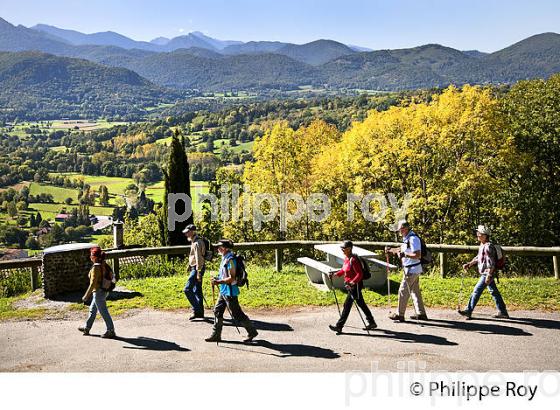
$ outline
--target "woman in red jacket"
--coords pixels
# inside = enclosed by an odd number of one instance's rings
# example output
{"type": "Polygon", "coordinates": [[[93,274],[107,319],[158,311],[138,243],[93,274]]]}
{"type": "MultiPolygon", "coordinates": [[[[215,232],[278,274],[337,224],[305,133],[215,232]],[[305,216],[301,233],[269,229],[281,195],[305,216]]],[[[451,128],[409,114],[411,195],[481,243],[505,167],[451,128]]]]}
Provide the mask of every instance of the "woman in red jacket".
{"type": "Polygon", "coordinates": [[[339,271],[331,273],[330,275],[342,276],[344,274],[345,287],[347,291],[347,295],[341,315],[336,325],[329,325],[329,328],[338,334],[342,333],[342,329],[348,317],[354,300],[364,313],[368,324],[363,330],[374,330],[377,326],[370,310],[364,300],[362,295],[363,281],[363,272],[361,262],[356,255],[352,254],[353,243],[350,241],[344,241],[341,246],[345,259],[342,267],[339,271]]]}

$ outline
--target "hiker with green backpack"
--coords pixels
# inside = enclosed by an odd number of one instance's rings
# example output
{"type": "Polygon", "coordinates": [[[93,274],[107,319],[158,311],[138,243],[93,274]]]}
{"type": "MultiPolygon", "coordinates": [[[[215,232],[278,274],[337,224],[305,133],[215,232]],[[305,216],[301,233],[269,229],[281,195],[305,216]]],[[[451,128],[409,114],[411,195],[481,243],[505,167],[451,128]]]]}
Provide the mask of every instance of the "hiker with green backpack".
{"type": "Polygon", "coordinates": [[[344,275],[345,288],[347,292],[347,296],[341,313],[339,319],[335,325],[329,325],[330,329],[338,334],[342,334],[342,329],[345,324],[351,309],[354,302],[364,313],[367,321],[363,330],[371,330],[376,329],[377,325],[370,310],[364,300],[362,295],[364,272],[364,268],[361,259],[352,252],[353,244],[351,241],[347,240],[341,244],[341,248],[345,256],[344,262],[341,269],[330,273],[329,276],[332,277],[333,275],[340,276],[344,275]]]}
{"type": "Polygon", "coordinates": [[[223,325],[223,316],[227,307],[234,322],[238,323],[246,329],[248,334],[244,341],[247,343],[252,341],[258,334],[251,321],[243,311],[239,305],[238,296],[240,293],[239,286],[248,285],[247,274],[242,257],[235,255],[232,251],[234,245],[232,241],[227,239],[222,239],[214,245],[222,257],[219,273],[217,277],[212,278],[212,287],[219,285],[219,297],[214,308],[214,320],[213,331],[210,337],[205,339],[206,342],[217,342],[221,341],[221,337],[223,325]]]}
{"type": "MultiPolygon", "coordinates": [[[[402,281],[399,288],[398,305],[398,313],[393,313],[388,317],[392,320],[401,322],[405,322],[405,313],[409,297],[412,297],[413,302],[416,313],[411,315],[411,319],[418,320],[428,320],[425,309],[420,289],[420,275],[423,271],[423,256],[422,252],[425,245],[419,236],[410,228],[410,224],[405,220],[398,221],[398,230],[403,238],[403,242],[401,246],[397,248],[386,248],[385,251],[396,255],[401,259],[404,272],[402,281]]],[[[427,250],[423,251],[427,254],[427,250]]]]}
{"type": "Polygon", "coordinates": [[[462,265],[465,271],[471,267],[476,265],[481,276],[471,295],[467,308],[464,310],[459,310],[459,314],[464,315],[469,321],[476,305],[483,291],[487,287],[496,305],[498,312],[492,317],[503,319],[509,318],[505,303],[497,287],[495,279],[497,276],[497,271],[502,268],[505,260],[500,246],[490,243],[490,229],[483,225],[479,225],[476,231],[477,239],[480,243],[479,250],[477,256],[468,263],[462,265]],[[498,249],[500,254],[498,256],[498,249]]]}

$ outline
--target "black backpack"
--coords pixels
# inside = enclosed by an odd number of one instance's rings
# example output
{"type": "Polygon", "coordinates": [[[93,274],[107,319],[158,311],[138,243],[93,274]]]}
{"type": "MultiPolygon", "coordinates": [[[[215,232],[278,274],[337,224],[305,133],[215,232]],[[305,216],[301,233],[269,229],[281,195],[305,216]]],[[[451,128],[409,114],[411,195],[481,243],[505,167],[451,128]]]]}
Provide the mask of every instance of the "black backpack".
{"type": "MultiPolygon", "coordinates": [[[[421,257],[420,262],[423,268],[427,267],[433,263],[433,257],[431,252],[427,247],[425,241],[419,236],[414,233],[414,234],[410,236],[414,236],[418,237],[421,243],[421,257]]],[[[407,242],[407,247],[410,248],[410,241],[407,242]]]]}
{"type": "Polygon", "coordinates": [[[363,277],[363,281],[367,280],[371,278],[371,273],[368,262],[363,258],[355,254],[351,255],[355,257],[360,261],[362,267],[363,277]]]}
{"type": "Polygon", "coordinates": [[[242,255],[234,255],[233,259],[235,260],[236,266],[236,280],[237,284],[239,287],[246,286],[249,288],[249,284],[248,275],[245,264],[245,261],[242,255]]]}
{"type": "Polygon", "coordinates": [[[214,257],[214,253],[211,246],[210,242],[206,237],[200,236],[199,239],[203,242],[204,246],[204,251],[203,255],[205,260],[208,261],[212,261],[213,257],[214,257]]]}

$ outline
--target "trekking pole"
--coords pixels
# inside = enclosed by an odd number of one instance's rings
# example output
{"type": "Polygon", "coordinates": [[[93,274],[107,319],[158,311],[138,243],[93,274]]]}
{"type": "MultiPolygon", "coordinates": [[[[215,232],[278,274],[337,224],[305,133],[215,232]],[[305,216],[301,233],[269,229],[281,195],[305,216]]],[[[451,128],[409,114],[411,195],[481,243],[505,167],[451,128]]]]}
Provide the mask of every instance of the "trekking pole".
{"type": "Polygon", "coordinates": [[[331,289],[333,293],[337,307],[339,315],[339,317],[341,316],[341,312],[340,308],[336,294],[336,293],[332,279],[331,275],[328,275],[329,279],[331,283],[331,289]]]}
{"type": "Polygon", "coordinates": [[[237,330],[240,335],[241,335],[241,333],[238,326],[237,325],[237,320],[233,317],[232,312],[226,299],[226,306],[228,311],[237,330]]]}
{"type": "Polygon", "coordinates": [[[388,306],[389,314],[391,314],[391,309],[390,290],[390,281],[389,274],[390,276],[389,265],[389,254],[390,253],[386,252],[386,270],[387,282],[388,302],[388,306]]]}
{"type": "MultiPolygon", "coordinates": [[[[217,325],[217,319],[215,306],[216,306],[215,298],[215,294],[214,287],[215,286],[213,281],[211,282],[212,288],[212,296],[214,308],[214,322],[216,327],[217,325]]],[[[218,347],[219,343],[218,340],[216,340],[216,344],[218,347]]]]}
{"type": "MultiPolygon", "coordinates": [[[[352,292],[353,291],[349,290],[349,294],[352,299],[355,306],[361,319],[368,334],[369,336],[370,334],[369,329],[367,329],[367,326],[365,321],[362,315],[355,298],[353,297],[352,292]]],[[[358,286],[358,284],[355,285],[358,286]]]]}
{"type": "Polygon", "coordinates": [[[466,270],[464,268],[462,269],[461,270],[461,285],[458,297],[457,306],[457,311],[459,312],[461,309],[461,303],[463,298],[464,282],[464,274],[466,270]]]}
{"type": "Polygon", "coordinates": [[[203,301],[206,306],[207,309],[210,309],[210,307],[205,297],[203,296],[205,295],[202,295],[203,301]]]}

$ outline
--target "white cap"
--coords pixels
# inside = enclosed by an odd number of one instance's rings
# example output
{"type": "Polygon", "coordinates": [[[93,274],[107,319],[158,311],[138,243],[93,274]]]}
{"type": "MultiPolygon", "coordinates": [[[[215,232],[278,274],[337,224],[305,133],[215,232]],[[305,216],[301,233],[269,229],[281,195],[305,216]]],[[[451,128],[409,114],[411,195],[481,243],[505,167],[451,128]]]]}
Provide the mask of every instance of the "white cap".
{"type": "Polygon", "coordinates": [[[491,233],[491,232],[490,228],[489,228],[484,225],[478,225],[477,229],[476,231],[481,234],[489,236],[491,233]]]}
{"type": "Polygon", "coordinates": [[[397,230],[399,230],[403,228],[410,228],[410,223],[409,225],[408,221],[403,219],[404,220],[399,220],[398,223],[397,230]]]}

